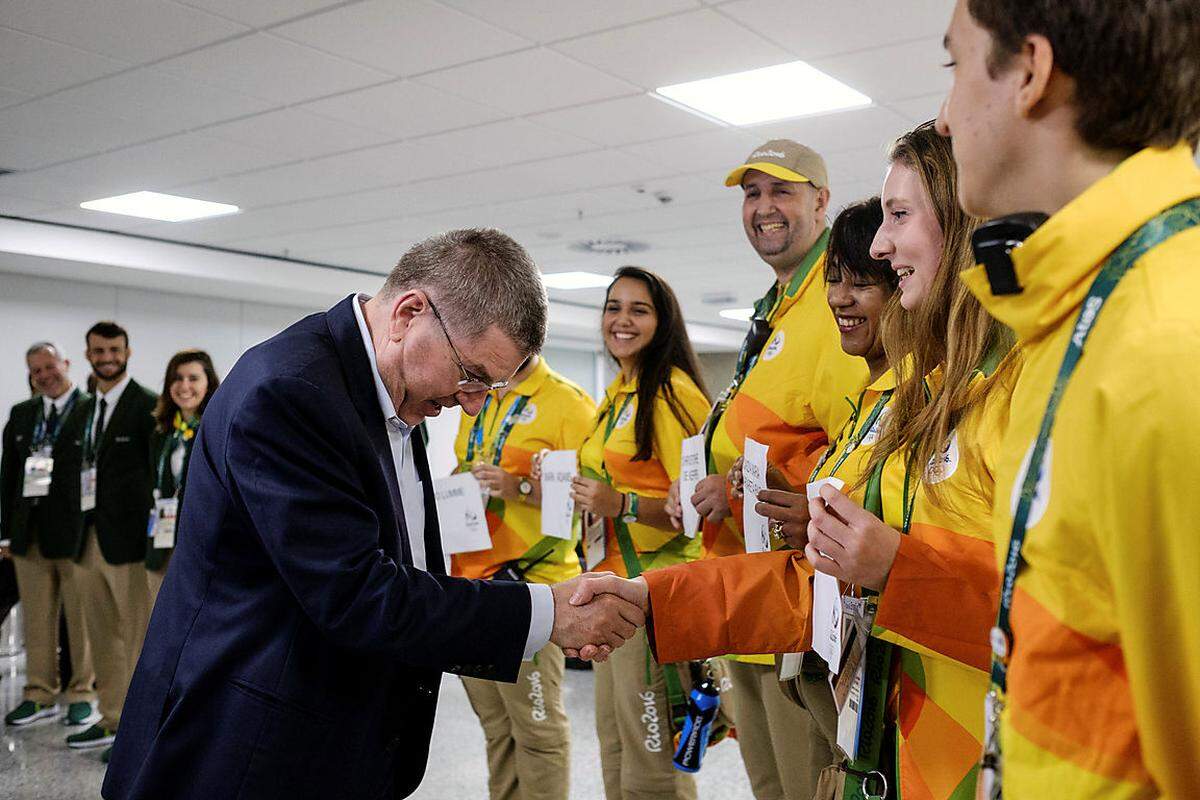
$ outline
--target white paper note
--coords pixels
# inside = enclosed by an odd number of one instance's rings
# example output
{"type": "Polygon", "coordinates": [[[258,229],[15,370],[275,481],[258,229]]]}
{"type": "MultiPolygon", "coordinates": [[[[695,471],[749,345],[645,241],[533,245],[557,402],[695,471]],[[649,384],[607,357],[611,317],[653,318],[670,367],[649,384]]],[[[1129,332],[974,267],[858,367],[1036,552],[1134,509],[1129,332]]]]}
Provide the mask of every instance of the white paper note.
{"type": "Polygon", "coordinates": [[[542,497],[541,514],[543,535],[569,540],[573,538],[573,526],[574,502],[570,496],[571,483],[577,472],[577,453],[573,450],[560,450],[547,453],[543,458],[541,467],[542,475],[541,483],[542,497]]]}
{"type": "Polygon", "coordinates": [[[701,525],[699,514],[691,502],[691,498],[695,492],[697,484],[706,476],[707,468],[704,443],[705,436],[702,434],[684,439],[682,443],[680,476],[679,481],[679,495],[682,512],[683,533],[690,538],[694,538],[701,525]]]}
{"type": "Polygon", "coordinates": [[[488,529],[478,480],[469,471],[434,480],[434,491],[439,525],[445,553],[452,554],[488,550],[491,546],[491,539],[488,529]]]}
{"type": "MultiPolygon", "coordinates": [[[[812,648],[829,666],[831,672],[835,673],[839,670],[842,648],[842,608],[840,587],[836,578],[825,573],[816,571],[813,583],[813,617],[812,648]]],[[[806,485],[807,498],[813,499],[819,496],[819,489],[826,484],[831,485],[840,490],[844,486],[844,482],[836,478],[826,478],[806,485]]]]}
{"type": "Polygon", "coordinates": [[[766,488],[767,459],[769,447],[746,436],[742,471],[744,503],[743,510],[743,527],[746,552],[750,553],[771,551],[767,518],[755,512],[758,492],[766,488]]]}

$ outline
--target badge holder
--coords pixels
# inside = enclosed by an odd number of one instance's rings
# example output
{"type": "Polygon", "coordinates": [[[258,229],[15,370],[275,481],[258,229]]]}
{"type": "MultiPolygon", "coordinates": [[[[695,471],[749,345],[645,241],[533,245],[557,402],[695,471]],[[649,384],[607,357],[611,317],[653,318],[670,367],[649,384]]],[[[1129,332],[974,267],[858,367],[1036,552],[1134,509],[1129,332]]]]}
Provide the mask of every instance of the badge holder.
{"type": "Polygon", "coordinates": [[[26,458],[24,466],[23,498],[41,498],[49,495],[54,465],[54,460],[51,456],[49,448],[44,448],[26,458]]]}

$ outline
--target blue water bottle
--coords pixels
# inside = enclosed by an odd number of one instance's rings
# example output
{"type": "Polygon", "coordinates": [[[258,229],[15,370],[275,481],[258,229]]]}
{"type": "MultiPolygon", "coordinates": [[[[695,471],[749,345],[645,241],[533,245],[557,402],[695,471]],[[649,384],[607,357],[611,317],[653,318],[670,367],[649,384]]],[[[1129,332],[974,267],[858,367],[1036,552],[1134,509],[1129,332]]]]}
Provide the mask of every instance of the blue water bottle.
{"type": "Polygon", "coordinates": [[[719,690],[709,675],[705,675],[694,687],[690,693],[686,718],[673,759],[675,768],[685,772],[692,773],[699,771],[720,706],[719,690]]]}

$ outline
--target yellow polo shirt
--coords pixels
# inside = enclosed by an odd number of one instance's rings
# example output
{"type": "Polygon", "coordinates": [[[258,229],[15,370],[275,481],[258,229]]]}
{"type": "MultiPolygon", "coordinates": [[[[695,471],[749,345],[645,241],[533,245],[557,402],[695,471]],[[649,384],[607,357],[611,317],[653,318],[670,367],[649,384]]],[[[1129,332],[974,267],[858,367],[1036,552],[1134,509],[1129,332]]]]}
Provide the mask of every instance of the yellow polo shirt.
{"type": "MultiPolygon", "coordinates": [[[[511,475],[526,476],[530,473],[532,455],[543,449],[576,450],[592,427],[596,409],[594,401],[582,388],[552,370],[543,357],[532,372],[498,401],[495,392],[478,418],[484,443],[472,460],[494,463],[495,447],[506,416],[521,397],[526,398],[524,407],[514,420],[500,453],[499,466],[511,475]]],[[[505,563],[520,558],[542,541],[540,508],[521,501],[491,498],[487,504],[486,515],[493,546],[489,550],[452,555],[452,575],[480,579],[490,578],[505,563]]],[[[548,556],[530,568],[525,576],[532,582],[551,584],[569,579],[581,572],[574,541],[556,540],[555,546],[548,556]]],[[[454,447],[461,472],[472,466],[467,462],[468,444],[477,419],[463,414],[454,447]]]]}

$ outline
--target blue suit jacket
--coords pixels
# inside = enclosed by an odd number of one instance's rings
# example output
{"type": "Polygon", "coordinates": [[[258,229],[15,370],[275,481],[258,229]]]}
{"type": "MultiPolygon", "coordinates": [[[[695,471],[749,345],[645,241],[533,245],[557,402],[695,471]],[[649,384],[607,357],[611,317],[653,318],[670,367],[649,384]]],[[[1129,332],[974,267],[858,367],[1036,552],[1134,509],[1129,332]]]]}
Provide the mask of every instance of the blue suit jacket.
{"type": "Polygon", "coordinates": [[[456,579],[440,574],[443,559],[428,467],[419,435],[411,440],[425,495],[426,531],[407,532],[392,456],[351,298],[301,321],[243,355],[208,405],[189,465],[188,489],[180,515],[177,545],[131,685],[103,789],[103,797],[232,800],[236,798],[403,798],[413,791],[424,773],[441,671],[453,671],[515,681],[532,613],[527,586],[456,579]],[[409,536],[424,535],[430,573],[411,568],[409,536]]]}

